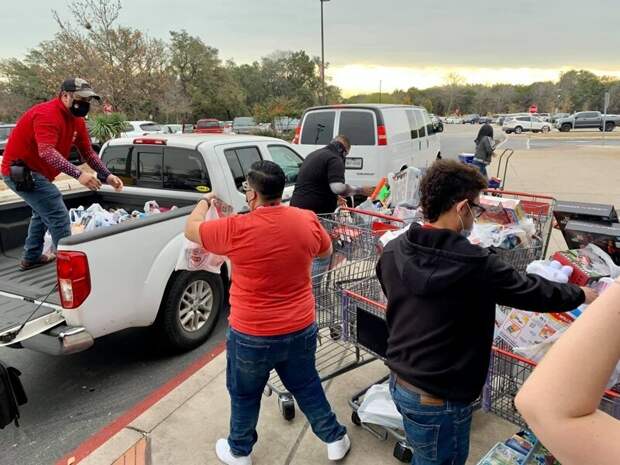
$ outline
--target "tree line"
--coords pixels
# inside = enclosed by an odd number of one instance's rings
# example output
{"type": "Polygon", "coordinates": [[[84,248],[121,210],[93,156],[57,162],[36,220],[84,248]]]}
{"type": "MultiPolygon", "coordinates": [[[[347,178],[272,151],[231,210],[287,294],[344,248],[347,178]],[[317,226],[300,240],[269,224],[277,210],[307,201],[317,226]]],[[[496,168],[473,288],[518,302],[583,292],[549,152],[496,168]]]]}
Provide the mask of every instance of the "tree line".
{"type": "Polygon", "coordinates": [[[441,115],[477,113],[482,115],[507,113],[526,112],[532,104],[536,104],[539,112],[547,113],[585,111],[583,110],[603,111],[605,91],[610,93],[610,105],[607,112],[620,114],[620,80],[606,76],[600,77],[586,70],[571,70],[561,74],[559,82],[537,82],[527,85],[498,84],[492,85],[478,85],[466,84],[461,76],[453,73],[447,76],[446,85],[422,89],[412,88],[381,95],[377,93],[356,95],[346,99],[346,103],[363,103],[376,102],[400,104],[415,104],[424,106],[431,112],[441,115]]]}
{"type": "Polygon", "coordinates": [[[22,59],[12,58],[0,62],[0,120],[13,121],[32,104],[46,100],[59,92],[60,83],[68,76],[78,76],[88,80],[114,109],[132,119],[150,119],[169,122],[191,122],[207,117],[229,120],[236,116],[253,115],[263,122],[278,116],[300,115],[304,108],[326,101],[335,103],[342,101],[340,89],[327,83],[324,96],[320,76],[320,60],[302,51],[278,51],[250,64],[238,64],[220,59],[218,50],[204,43],[202,39],[183,30],[170,32],[168,41],[156,39],[134,28],[118,24],[122,5],[120,0],[74,0],[69,5],[70,17],[66,19],[52,11],[58,30],[52,39],[42,42],[22,59]]]}
{"type": "Polygon", "coordinates": [[[576,70],[563,73],[558,82],[538,82],[528,85],[497,84],[488,86],[467,84],[458,74],[447,75],[446,85],[422,89],[412,88],[385,94],[363,94],[344,99],[339,88],[328,83],[324,92],[320,77],[320,60],[302,51],[277,51],[248,65],[220,59],[218,50],[206,44],[202,39],[183,30],[170,32],[168,40],[156,39],[134,28],[119,24],[121,0],[73,0],[69,5],[69,18],[62,18],[56,11],[51,12],[59,30],[54,36],[28,52],[23,59],[13,58],[0,61],[0,121],[14,121],[25,109],[58,93],[60,83],[68,76],[79,76],[89,80],[114,109],[132,119],[150,119],[169,122],[192,122],[208,116],[228,121],[236,116],[254,115],[260,122],[267,122],[278,116],[299,116],[305,108],[322,103],[377,103],[420,104],[436,114],[447,115],[457,112],[487,114],[526,111],[532,103],[536,103],[540,112],[602,110],[605,91],[611,92],[610,112],[620,113],[620,80],[609,77],[600,77],[588,71],[576,70]]]}

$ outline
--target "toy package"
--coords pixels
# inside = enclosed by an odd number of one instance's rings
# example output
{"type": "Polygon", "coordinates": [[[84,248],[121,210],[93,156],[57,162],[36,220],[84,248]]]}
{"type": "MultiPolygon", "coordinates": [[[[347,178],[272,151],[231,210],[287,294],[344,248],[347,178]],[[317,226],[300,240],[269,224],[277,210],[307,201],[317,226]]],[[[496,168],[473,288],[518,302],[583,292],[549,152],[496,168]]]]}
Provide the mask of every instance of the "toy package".
{"type": "Polygon", "coordinates": [[[505,225],[510,224],[518,224],[522,222],[526,219],[526,215],[520,200],[486,195],[480,197],[480,205],[485,208],[485,212],[478,220],[479,222],[494,223],[505,225]]]}

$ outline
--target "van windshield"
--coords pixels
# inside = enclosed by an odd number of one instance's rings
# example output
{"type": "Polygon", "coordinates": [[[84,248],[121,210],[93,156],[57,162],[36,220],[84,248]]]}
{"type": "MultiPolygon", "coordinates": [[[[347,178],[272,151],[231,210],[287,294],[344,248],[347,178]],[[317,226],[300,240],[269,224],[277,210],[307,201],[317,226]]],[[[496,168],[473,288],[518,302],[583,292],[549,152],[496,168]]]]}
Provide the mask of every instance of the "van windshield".
{"type": "Polygon", "coordinates": [[[327,145],[334,136],[334,131],[335,111],[314,111],[309,113],[305,116],[301,138],[301,144],[316,145],[327,145]]]}

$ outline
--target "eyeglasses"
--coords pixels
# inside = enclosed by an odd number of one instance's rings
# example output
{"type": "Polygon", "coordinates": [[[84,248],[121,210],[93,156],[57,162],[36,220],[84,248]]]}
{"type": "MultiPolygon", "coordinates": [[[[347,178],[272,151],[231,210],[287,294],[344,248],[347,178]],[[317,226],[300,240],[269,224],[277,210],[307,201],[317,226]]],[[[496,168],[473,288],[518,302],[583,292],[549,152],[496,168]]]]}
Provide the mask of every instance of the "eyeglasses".
{"type": "Polygon", "coordinates": [[[470,205],[474,218],[478,219],[479,218],[486,212],[486,209],[482,206],[471,201],[468,201],[469,206],[470,205]]]}

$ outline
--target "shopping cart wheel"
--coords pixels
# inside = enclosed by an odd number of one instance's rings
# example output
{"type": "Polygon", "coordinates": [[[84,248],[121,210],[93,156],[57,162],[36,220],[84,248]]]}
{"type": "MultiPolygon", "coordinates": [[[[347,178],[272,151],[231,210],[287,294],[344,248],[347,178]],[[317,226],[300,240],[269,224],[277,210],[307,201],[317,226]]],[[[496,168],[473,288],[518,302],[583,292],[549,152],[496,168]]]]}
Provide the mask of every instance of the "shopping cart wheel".
{"type": "Polygon", "coordinates": [[[332,339],[332,340],[336,341],[340,339],[342,334],[342,331],[340,326],[331,326],[330,329],[330,336],[332,339]]]}
{"type": "Polygon", "coordinates": [[[402,442],[395,443],[393,454],[394,457],[401,462],[406,463],[411,463],[412,457],[412,451],[406,444],[402,442]]]}
{"type": "Polygon", "coordinates": [[[288,395],[280,395],[278,398],[278,405],[281,413],[283,417],[286,421],[292,421],[295,417],[295,406],[293,398],[288,395]]]}
{"type": "Polygon", "coordinates": [[[353,411],[351,416],[351,420],[353,424],[357,426],[361,426],[362,424],[361,420],[357,412],[358,411],[353,411]]]}

